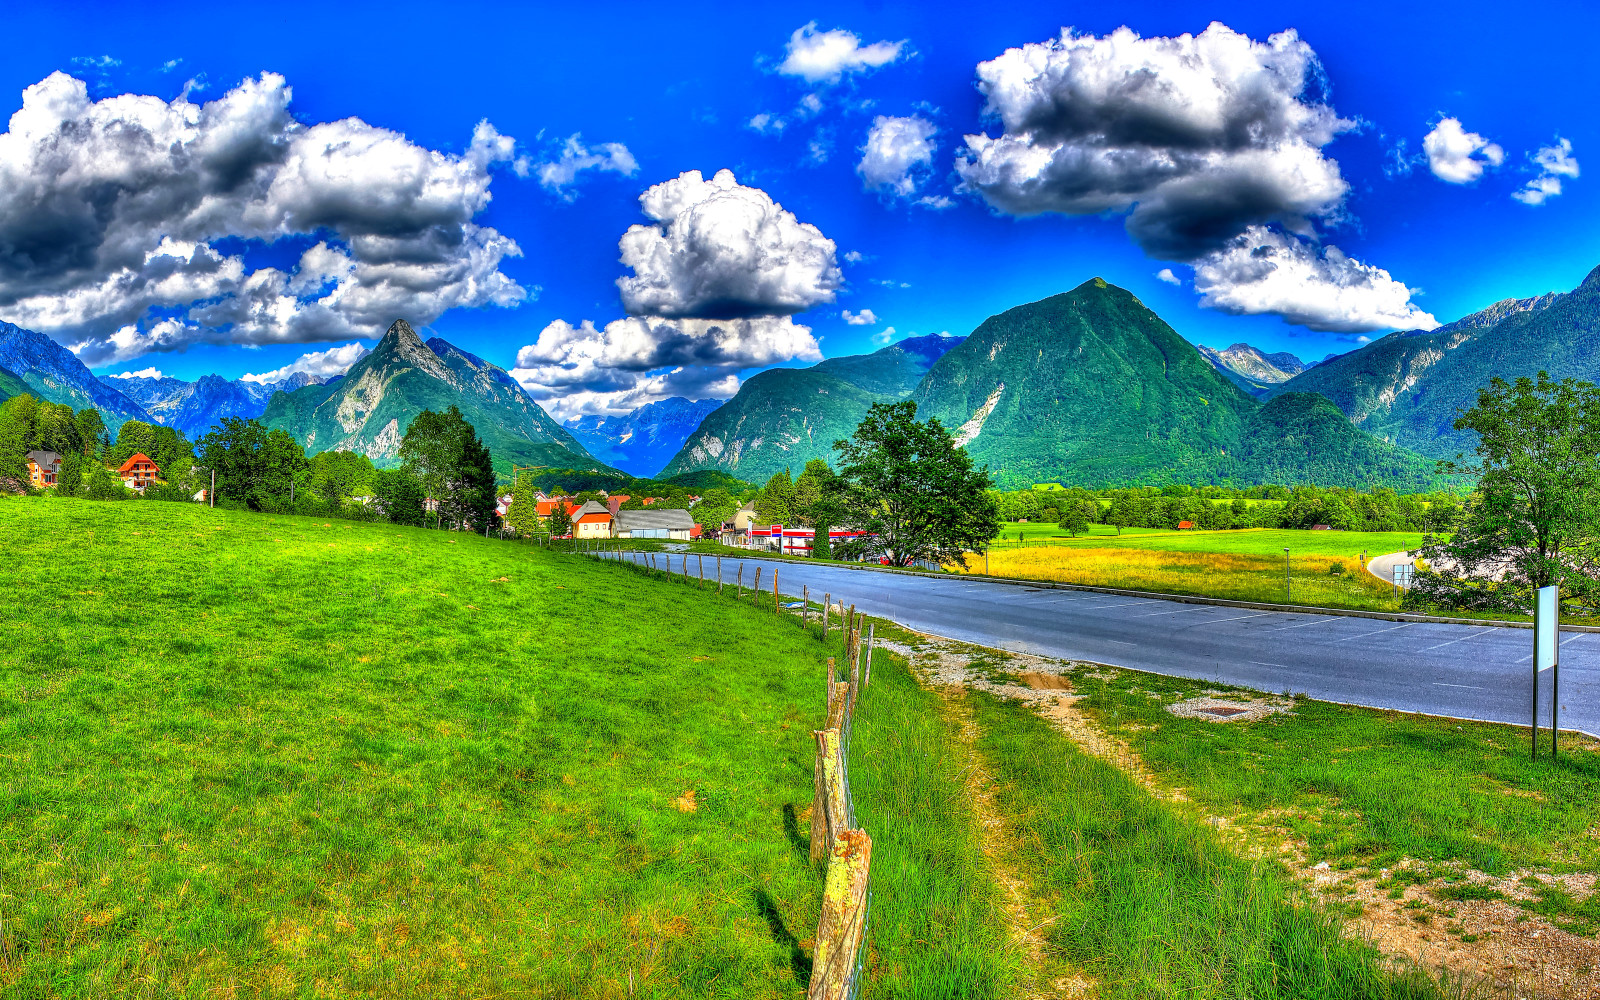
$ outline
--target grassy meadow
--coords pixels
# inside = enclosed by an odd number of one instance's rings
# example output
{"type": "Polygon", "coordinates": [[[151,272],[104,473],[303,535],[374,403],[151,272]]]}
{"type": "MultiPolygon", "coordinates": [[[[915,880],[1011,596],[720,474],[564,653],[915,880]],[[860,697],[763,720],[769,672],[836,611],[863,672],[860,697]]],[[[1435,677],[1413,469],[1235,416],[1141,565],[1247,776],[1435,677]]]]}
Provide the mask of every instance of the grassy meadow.
{"type": "Polygon", "coordinates": [[[1364,570],[1361,559],[1421,545],[1422,534],[1405,532],[1353,532],[1253,529],[1222,531],[1176,531],[1160,529],[1125,529],[1119,537],[1111,527],[1094,525],[1091,534],[1072,539],[1053,525],[1014,525],[1007,528],[1048,528],[1021,541],[999,542],[984,556],[969,556],[966,572],[1025,579],[1243,600],[1285,601],[1285,548],[1289,548],[1289,596],[1293,603],[1371,610],[1395,610],[1400,605],[1391,588],[1364,570]]]}
{"type": "MultiPolygon", "coordinates": [[[[607,565],[472,535],[207,509],[195,504],[0,498],[0,595],[0,993],[8,997],[265,996],[795,997],[803,994],[822,883],[802,840],[812,791],[812,730],[821,718],[822,660],[830,649],[770,611],[607,565]]],[[[871,724],[858,735],[862,812],[880,823],[883,899],[874,916],[884,985],[877,995],[916,996],[925,973],[953,983],[980,966],[991,983],[1005,980],[960,808],[934,750],[943,733],[919,721],[903,681],[900,721],[881,750],[886,776],[873,779],[871,724]],[[896,906],[916,921],[916,932],[896,931],[896,906]],[[896,780],[909,761],[922,763],[918,780],[896,780]],[[915,858],[897,861],[895,843],[915,843],[915,858]]]]}

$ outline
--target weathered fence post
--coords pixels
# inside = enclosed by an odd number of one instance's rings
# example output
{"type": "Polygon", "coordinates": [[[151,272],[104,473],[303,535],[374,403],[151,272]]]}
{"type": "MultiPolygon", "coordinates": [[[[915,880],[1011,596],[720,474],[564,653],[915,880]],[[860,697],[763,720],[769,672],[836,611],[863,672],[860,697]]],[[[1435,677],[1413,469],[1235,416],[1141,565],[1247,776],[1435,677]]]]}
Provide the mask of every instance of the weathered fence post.
{"type": "Polygon", "coordinates": [[[860,687],[860,658],[861,642],[860,625],[855,617],[854,608],[852,605],[849,627],[847,633],[846,650],[849,657],[849,709],[853,714],[860,687]]]}
{"type": "Polygon", "coordinates": [[[868,628],[868,637],[866,659],[866,669],[864,679],[864,686],[869,686],[872,666],[872,656],[875,643],[875,623],[871,623],[868,628]]]}
{"type": "Polygon", "coordinates": [[[753,585],[753,599],[758,601],[761,590],[760,580],[763,567],[758,566],[756,570],[755,579],[753,585]]]}
{"type": "Polygon", "coordinates": [[[779,595],[778,578],[779,574],[777,566],[775,567],[772,579],[773,583],[773,589],[774,609],[775,615],[781,614],[779,595]]]}
{"type": "Polygon", "coordinates": [[[699,575],[699,589],[704,589],[705,577],[703,559],[703,554],[697,554],[697,560],[699,575]]]}
{"type": "Polygon", "coordinates": [[[717,583],[717,589],[718,593],[723,593],[723,588],[722,567],[720,553],[716,559],[717,583]]]}
{"type": "Polygon", "coordinates": [[[809,610],[809,591],[808,586],[803,585],[802,592],[802,622],[803,628],[808,628],[809,610]]]}
{"type": "Polygon", "coordinates": [[[826,641],[829,629],[829,616],[831,604],[831,594],[825,592],[824,604],[822,618],[823,640],[826,641]]]}
{"type": "Polygon", "coordinates": [[[866,831],[852,829],[842,831],[830,852],[822,908],[816,933],[811,977],[806,1000],[844,1000],[854,973],[866,927],[872,841],[866,831]]]}
{"type": "MultiPolygon", "coordinates": [[[[821,861],[826,857],[830,848],[827,788],[825,779],[826,767],[823,745],[819,742],[817,746],[810,837],[810,857],[813,862],[821,861]]],[[[825,730],[837,733],[842,731],[844,715],[848,701],[847,685],[835,681],[835,658],[829,657],[827,661],[828,672],[827,687],[827,712],[825,730]]]]}
{"type": "Polygon", "coordinates": [[[742,595],[742,582],[743,564],[741,560],[738,569],[738,573],[736,581],[736,599],[739,599],[742,595]]]}
{"type": "MultiPolygon", "coordinates": [[[[821,805],[825,819],[825,845],[824,856],[831,854],[839,835],[848,827],[841,750],[842,743],[841,729],[831,728],[813,732],[818,746],[822,789],[821,805]]],[[[846,700],[849,695],[845,694],[841,697],[846,700]]]]}

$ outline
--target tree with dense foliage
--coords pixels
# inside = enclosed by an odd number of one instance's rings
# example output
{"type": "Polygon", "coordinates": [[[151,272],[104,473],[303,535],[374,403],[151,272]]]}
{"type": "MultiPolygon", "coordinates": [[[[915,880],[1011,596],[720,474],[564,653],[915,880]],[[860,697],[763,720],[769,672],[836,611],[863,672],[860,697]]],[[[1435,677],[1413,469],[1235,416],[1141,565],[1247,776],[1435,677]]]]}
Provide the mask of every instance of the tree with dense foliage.
{"type": "Polygon", "coordinates": [[[765,525],[776,524],[793,524],[795,493],[794,484],[790,472],[787,468],[770,477],[768,481],[754,500],[758,522],[765,525]]]}
{"type": "Polygon", "coordinates": [[[849,522],[868,536],[852,547],[886,558],[891,565],[906,566],[920,560],[964,564],[968,551],[983,552],[999,531],[999,513],[988,491],[993,483],[986,468],[975,468],[971,455],[956,445],[950,432],[936,419],[916,421],[916,403],[874,404],[850,439],[834,442],[840,457],[840,475],[848,484],[849,522]]]}
{"type": "Polygon", "coordinates": [[[1074,503],[1067,503],[1060,512],[1058,526],[1073,537],[1087,532],[1090,521],[1082,504],[1074,503]]]}
{"type": "Polygon", "coordinates": [[[721,525],[731,520],[739,505],[738,500],[726,489],[718,487],[708,490],[690,510],[696,522],[701,524],[707,533],[715,533],[721,525]]]}
{"type": "Polygon", "coordinates": [[[505,516],[505,523],[520,535],[532,535],[541,530],[541,522],[537,508],[539,492],[530,473],[523,472],[517,478],[512,491],[512,501],[505,516]]]}
{"type": "Polygon", "coordinates": [[[1528,608],[1538,587],[1560,586],[1563,597],[1577,597],[1591,604],[1600,598],[1600,391],[1594,384],[1570,379],[1555,380],[1542,370],[1535,379],[1522,377],[1511,383],[1497,377],[1479,391],[1476,404],[1457,419],[1455,429],[1477,432],[1475,460],[1458,459],[1440,463],[1446,473],[1471,477],[1478,483],[1455,537],[1428,550],[1430,564],[1448,560],[1446,573],[1425,573],[1416,599],[1487,608],[1528,608]]]}
{"type": "Polygon", "coordinates": [[[59,496],[75,497],[85,495],[85,459],[80,451],[69,451],[63,455],[57,473],[57,479],[54,492],[59,496]]]}
{"type": "Polygon", "coordinates": [[[399,452],[403,468],[420,479],[429,497],[437,501],[439,518],[459,526],[481,528],[493,519],[496,500],[495,482],[490,453],[458,408],[453,405],[441,413],[423,409],[412,421],[402,441],[399,452]]]}
{"type": "Polygon", "coordinates": [[[573,524],[571,516],[564,503],[557,503],[552,510],[551,514],[546,522],[546,528],[552,536],[563,537],[570,535],[573,529],[573,524]]]}
{"type": "Polygon", "coordinates": [[[359,491],[370,491],[371,478],[376,471],[370,459],[364,454],[348,451],[325,451],[310,457],[307,485],[322,501],[331,512],[336,512],[359,491]]]}
{"type": "Polygon", "coordinates": [[[370,481],[374,507],[378,513],[392,523],[406,525],[421,526],[425,523],[424,492],[421,482],[417,478],[401,469],[376,470],[370,481]]]}
{"type": "Polygon", "coordinates": [[[190,470],[194,463],[194,448],[181,432],[168,427],[130,419],[119,429],[116,441],[104,451],[104,462],[117,467],[138,452],[153,460],[161,472],[162,479],[187,485],[191,477],[190,470]]]}
{"type": "Polygon", "coordinates": [[[102,416],[96,408],[86,408],[77,412],[74,419],[75,431],[80,452],[87,458],[99,459],[110,445],[110,437],[102,416]]]}
{"type": "Polygon", "coordinates": [[[253,510],[281,511],[289,505],[294,484],[308,466],[304,453],[297,441],[285,431],[275,429],[269,432],[260,421],[226,417],[200,440],[201,464],[216,475],[217,503],[241,504],[253,510]]]}
{"type": "Polygon", "coordinates": [[[796,514],[800,523],[814,529],[812,556],[816,558],[832,558],[829,530],[842,523],[848,511],[848,484],[821,459],[811,459],[794,486],[796,514]]]}

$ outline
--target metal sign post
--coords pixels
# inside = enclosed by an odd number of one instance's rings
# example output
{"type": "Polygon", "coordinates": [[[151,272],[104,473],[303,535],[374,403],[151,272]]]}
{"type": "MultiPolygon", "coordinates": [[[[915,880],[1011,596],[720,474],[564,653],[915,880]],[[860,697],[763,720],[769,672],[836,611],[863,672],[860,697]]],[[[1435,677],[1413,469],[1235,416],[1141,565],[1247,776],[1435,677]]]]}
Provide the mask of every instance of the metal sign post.
{"type": "Polygon", "coordinates": [[[1548,668],[1552,673],[1551,738],[1552,758],[1557,752],[1559,697],[1558,687],[1559,631],[1559,586],[1541,587],[1537,592],[1534,628],[1534,646],[1532,688],[1532,755],[1536,759],[1538,740],[1538,692],[1539,674],[1548,668]]]}

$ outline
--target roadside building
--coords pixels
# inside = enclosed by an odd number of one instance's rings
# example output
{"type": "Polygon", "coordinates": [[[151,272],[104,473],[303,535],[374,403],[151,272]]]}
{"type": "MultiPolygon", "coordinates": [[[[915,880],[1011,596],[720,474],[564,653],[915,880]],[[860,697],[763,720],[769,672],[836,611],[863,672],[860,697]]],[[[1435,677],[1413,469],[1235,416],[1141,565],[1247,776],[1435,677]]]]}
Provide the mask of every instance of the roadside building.
{"type": "Polygon", "coordinates": [[[754,501],[748,502],[735,511],[732,524],[736,532],[749,532],[756,516],[754,501]]]}
{"type": "Polygon", "coordinates": [[[52,451],[36,451],[27,452],[27,467],[31,486],[35,489],[42,489],[52,487],[56,484],[62,459],[60,455],[52,451]]]}
{"type": "Polygon", "coordinates": [[[652,510],[621,510],[616,516],[616,537],[628,539],[660,539],[689,541],[696,523],[688,511],[679,509],[656,509],[652,510]]]}
{"type": "Polygon", "coordinates": [[[573,528],[572,537],[577,539],[613,538],[613,516],[607,507],[597,501],[588,501],[571,513],[573,528]]]}
{"type": "Polygon", "coordinates": [[[126,487],[142,491],[150,484],[156,481],[160,471],[154,462],[142,453],[134,453],[118,470],[118,475],[126,487]]]}

